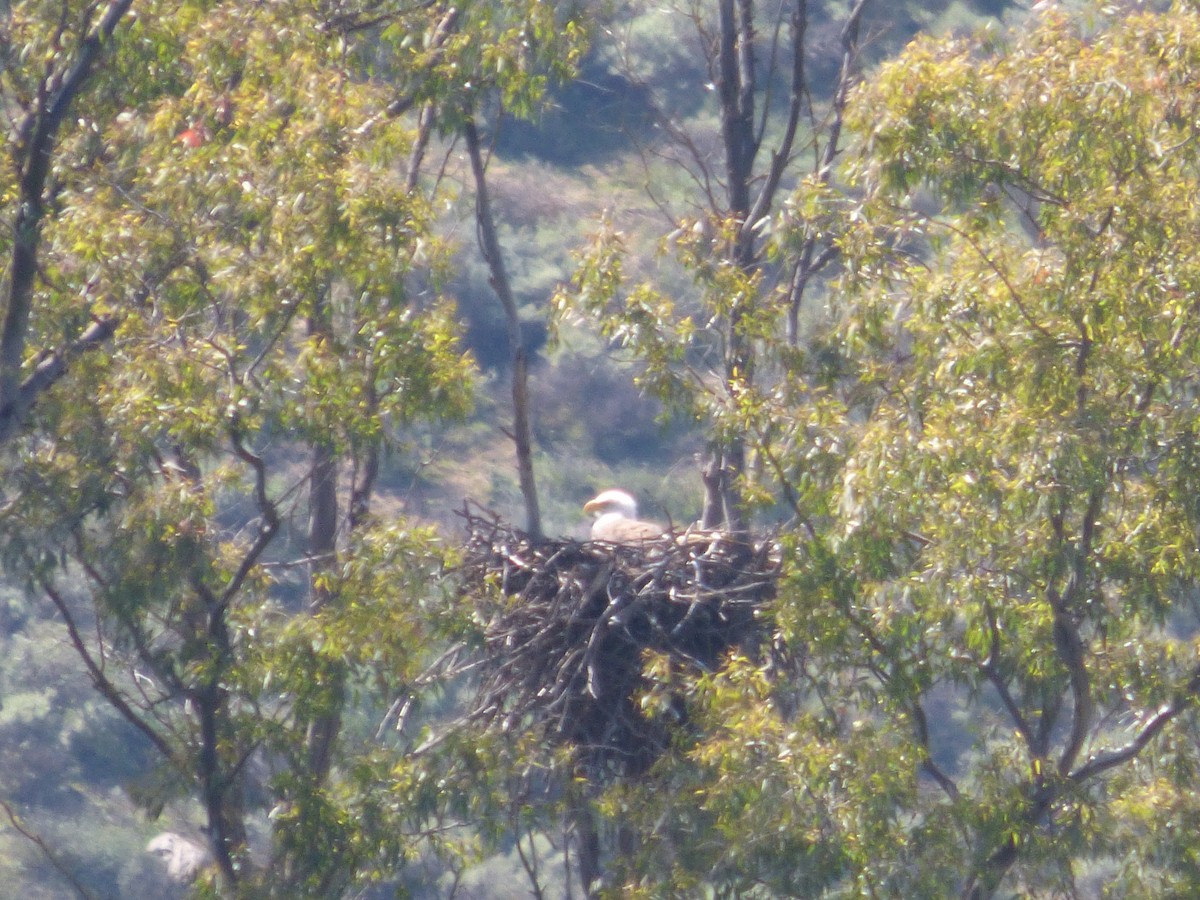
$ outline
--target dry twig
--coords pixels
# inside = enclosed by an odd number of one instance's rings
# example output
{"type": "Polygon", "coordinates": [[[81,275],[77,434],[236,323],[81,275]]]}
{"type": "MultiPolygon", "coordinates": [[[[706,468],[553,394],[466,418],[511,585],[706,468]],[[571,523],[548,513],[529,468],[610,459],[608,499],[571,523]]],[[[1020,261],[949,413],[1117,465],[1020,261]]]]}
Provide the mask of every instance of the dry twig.
{"type": "Polygon", "coordinates": [[[462,512],[468,533],[461,581],[475,598],[484,624],[484,651],[473,717],[504,731],[536,729],[554,744],[574,746],[594,774],[629,774],[643,770],[663,751],[668,737],[664,724],[643,716],[637,699],[649,685],[643,675],[644,652],[664,654],[683,669],[712,671],[733,647],[754,653],[767,641],[762,609],[774,595],[779,566],[778,545],[772,540],[670,539],[633,546],[566,540],[534,540],[489,514],[476,514],[467,506],[462,512]]]}

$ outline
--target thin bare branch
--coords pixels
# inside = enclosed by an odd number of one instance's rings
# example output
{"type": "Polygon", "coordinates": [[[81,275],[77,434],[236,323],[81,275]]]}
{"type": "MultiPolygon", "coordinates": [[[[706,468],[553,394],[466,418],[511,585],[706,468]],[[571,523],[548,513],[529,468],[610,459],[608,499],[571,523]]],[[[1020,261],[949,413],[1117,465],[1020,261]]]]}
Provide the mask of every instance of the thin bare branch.
{"type": "Polygon", "coordinates": [[[87,670],[94,686],[122,717],[148,738],[167,761],[172,762],[176,759],[173,749],[166,739],[135,710],[130,705],[123,694],[106,674],[88,647],[66,600],[53,583],[46,577],[39,577],[39,586],[55,607],[66,626],[70,642],[87,670]]]}
{"type": "Polygon", "coordinates": [[[250,466],[254,476],[255,497],[261,520],[258,533],[220,597],[220,605],[226,608],[236,595],[263,553],[274,538],[280,526],[279,511],[267,492],[267,473],[265,461],[246,446],[240,420],[235,416],[228,428],[231,444],[236,455],[250,466]]]}
{"type": "Polygon", "coordinates": [[[930,747],[930,740],[927,717],[919,698],[912,702],[910,708],[918,741],[924,756],[921,763],[921,768],[939,787],[951,800],[957,801],[960,795],[956,783],[936,763],[933,759],[930,747]]]}
{"type": "Polygon", "coordinates": [[[68,866],[40,835],[27,826],[8,801],[0,798],[0,809],[3,809],[12,827],[27,840],[32,843],[50,864],[70,885],[77,895],[85,900],[98,900],[98,896],[89,890],[82,882],[74,870],[68,866]]]}
{"type": "Polygon", "coordinates": [[[1070,773],[1071,780],[1080,783],[1132,760],[1172,721],[1195,702],[1197,694],[1200,690],[1200,668],[1193,675],[1182,693],[1174,700],[1159,707],[1154,713],[1144,720],[1133,738],[1123,746],[1099,752],[1089,757],[1084,764],[1070,773]]]}
{"type": "Polygon", "coordinates": [[[1093,537],[1105,491],[1103,486],[1097,486],[1091,491],[1080,529],[1080,536],[1073,552],[1074,561],[1068,581],[1060,596],[1052,588],[1047,595],[1054,613],[1054,629],[1056,649],[1069,675],[1073,703],[1070,736],[1059,759],[1058,772],[1064,776],[1069,772],[1083,746],[1092,724],[1094,707],[1082,636],[1076,621],[1077,609],[1087,582],[1087,572],[1091,563],[1093,537]]]}
{"type": "Polygon", "coordinates": [[[807,5],[805,0],[797,0],[790,23],[791,51],[793,55],[789,107],[783,134],[776,147],[772,150],[771,161],[766,177],[747,219],[741,225],[742,230],[751,231],[774,205],[776,194],[787,166],[791,159],[796,133],[804,105],[807,91],[805,77],[805,48],[804,43],[807,24],[807,5]]]}
{"type": "Polygon", "coordinates": [[[489,270],[489,282],[505,313],[509,347],[512,361],[513,439],[516,448],[518,479],[525,505],[527,531],[536,538],[542,535],[541,517],[533,464],[532,431],[529,413],[527,355],[521,331],[518,310],[504,262],[503,253],[496,230],[487,183],[486,168],[477,128],[473,119],[468,119],[462,129],[474,179],[476,198],[476,227],[479,247],[489,270]]]}

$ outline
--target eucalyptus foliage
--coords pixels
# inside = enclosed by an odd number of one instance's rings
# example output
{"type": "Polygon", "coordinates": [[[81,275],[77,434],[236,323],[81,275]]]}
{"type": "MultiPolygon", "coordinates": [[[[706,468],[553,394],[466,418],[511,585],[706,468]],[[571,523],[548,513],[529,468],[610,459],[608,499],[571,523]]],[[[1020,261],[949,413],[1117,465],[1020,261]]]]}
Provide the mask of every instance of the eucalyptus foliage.
{"type": "Polygon", "coordinates": [[[921,39],[867,80],[846,107],[855,143],[835,179],[806,178],[771,224],[773,262],[786,271],[814,240],[834,249],[842,273],[829,289],[825,323],[804,343],[787,340],[787,294],[709,250],[730,235],[673,235],[703,288],[702,315],[723,318],[736,304],[757,365],[756,378],[715,380],[697,360],[705,321],[646,287],[624,288],[619,241],[602,241],[578,282],[612,336],[627,342],[694,415],[748,439],[747,494],[777,501],[792,518],[782,537],[788,571],[776,609],[779,642],[792,654],[789,668],[741,657],[693,682],[690,730],[651,788],[625,784],[606,802],[644,825],[642,852],[626,858],[625,887],[654,897],[667,888],[797,896],[1056,896],[1098,892],[1108,882],[1119,896],[1184,895],[1198,887],[1189,829],[1195,815],[1198,549],[1197,376],[1200,348],[1198,225],[1200,16],[1190,4],[1159,14],[1092,10],[1080,18],[1052,6],[1012,34],[994,28],[968,39],[921,39]]]}
{"type": "Polygon", "coordinates": [[[449,553],[431,529],[407,522],[381,487],[383,466],[410,423],[462,417],[470,405],[472,364],[459,345],[451,305],[439,295],[449,250],[433,232],[432,192],[446,187],[422,164],[435,125],[453,134],[458,116],[494,94],[519,111],[531,111],[553,73],[567,71],[584,35],[550,4],[300,4],[278,3],[18,4],[5,10],[5,109],[25,125],[11,131],[2,200],[20,251],[34,261],[26,295],[10,291],[7,335],[22,347],[2,373],[6,416],[0,545],[7,573],[53,603],[96,689],[157,749],[164,772],[139,797],[153,815],[171,804],[206,832],[214,857],[203,884],[222,895],[331,896],[378,878],[395,878],[412,856],[446,845],[438,820],[452,804],[410,754],[423,735],[408,716],[386,718],[389,706],[419,709],[438,640],[459,629],[440,586],[449,553]],[[55,105],[78,68],[76,92],[55,105]]]}
{"type": "Polygon", "coordinates": [[[842,73],[822,105],[805,82],[807,4],[788,6],[775,25],[786,52],[750,52],[764,32],[751,0],[687,7],[710,46],[727,165],[686,142],[702,194],[661,245],[695,287],[686,299],[647,279],[627,283],[628,237],[610,226],[588,250],[559,311],[588,318],[641,361],[643,383],[704,429],[726,475],[725,522],[768,508],[778,514],[783,572],[769,620],[771,650],[749,648],[702,670],[647,656],[641,712],[674,738],[662,758],[635,778],[589,779],[570,748],[547,747],[515,723],[504,735],[430,731],[439,701],[429,666],[451,641],[467,648],[477,625],[449,599],[451,553],[432,531],[405,520],[385,481],[407,426],[466,414],[472,370],[441,288],[450,254],[433,224],[448,183],[428,167],[437,140],[468,132],[482,173],[478,126],[502,110],[533,113],[551,80],[574,70],[588,37],[572,4],[516,3],[71,2],[6,6],[0,51],[7,162],[0,169],[0,250],[7,261],[0,339],[0,548],[6,576],[49,602],[91,682],[161,760],[137,796],[151,815],[170,809],[205,827],[214,855],[199,890],[221,895],[336,896],[399,877],[412,860],[438,854],[457,867],[479,847],[513,839],[536,883],[535,834],[565,820],[577,833],[589,888],[616,896],[928,896],[1189,895],[1196,892],[1198,621],[1200,286],[1200,10],[1186,2],[1160,13],[1042,8],[1021,30],[916,42],[850,94],[860,2],[842,33],[842,73]],[[820,295],[825,307],[805,336],[801,313],[820,295]],[[772,106],[760,93],[787,83],[787,100],[772,106]],[[780,78],[756,78],[790,53],[780,78]]]}

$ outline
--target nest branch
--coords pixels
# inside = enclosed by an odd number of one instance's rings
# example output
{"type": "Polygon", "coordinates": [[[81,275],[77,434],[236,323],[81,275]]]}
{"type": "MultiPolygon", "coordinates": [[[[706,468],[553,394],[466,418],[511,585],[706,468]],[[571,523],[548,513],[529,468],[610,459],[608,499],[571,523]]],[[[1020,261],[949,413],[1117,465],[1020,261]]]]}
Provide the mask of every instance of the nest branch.
{"type": "Polygon", "coordinates": [[[532,538],[485,511],[475,512],[467,505],[461,512],[467,531],[461,583],[474,601],[483,626],[483,651],[472,717],[503,730],[537,729],[553,744],[576,746],[595,770],[628,774],[648,766],[664,749],[669,735],[665,723],[644,716],[638,698],[651,685],[642,672],[646,652],[663,654],[686,671],[714,671],[733,648],[754,652],[769,641],[763,608],[773,598],[779,571],[778,545],[771,537],[734,539],[717,534],[673,536],[635,546],[532,538]]]}

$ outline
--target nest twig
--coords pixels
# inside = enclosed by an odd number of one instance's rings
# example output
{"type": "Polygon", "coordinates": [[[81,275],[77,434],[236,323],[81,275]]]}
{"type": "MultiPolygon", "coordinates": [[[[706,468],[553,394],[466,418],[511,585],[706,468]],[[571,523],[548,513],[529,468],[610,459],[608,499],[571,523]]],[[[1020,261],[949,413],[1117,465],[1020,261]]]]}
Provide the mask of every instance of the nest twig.
{"type": "Polygon", "coordinates": [[[774,596],[779,566],[778,548],[774,540],[687,536],[635,545],[532,539],[490,514],[478,515],[464,507],[467,534],[463,581],[478,601],[484,624],[484,655],[474,715],[501,729],[535,728],[556,744],[572,744],[599,770],[627,774],[642,770],[662,752],[668,737],[667,723],[644,716],[637,701],[648,684],[641,673],[644,651],[660,652],[683,668],[713,671],[732,647],[753,650],[764,640],[763,605],[774,596]],[[498,591],[479,590],[484,584],[494,584],[498,591]]]}

